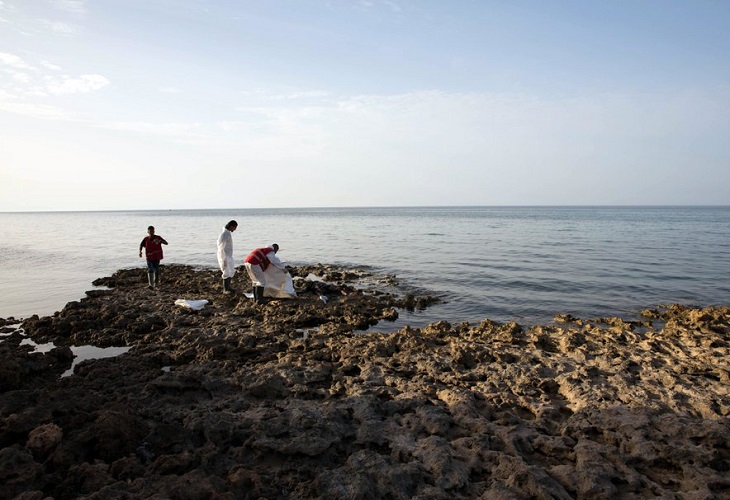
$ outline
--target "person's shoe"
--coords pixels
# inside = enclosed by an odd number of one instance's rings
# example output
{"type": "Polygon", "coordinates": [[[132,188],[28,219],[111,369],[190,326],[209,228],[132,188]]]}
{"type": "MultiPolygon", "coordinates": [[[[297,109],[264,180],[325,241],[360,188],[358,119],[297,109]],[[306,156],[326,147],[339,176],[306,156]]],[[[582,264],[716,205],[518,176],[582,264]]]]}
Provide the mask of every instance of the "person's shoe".
{"type": "Polygon", "coordinates": [[[256,300],[257,303],[261,304],[265,303],[264,294],[264,287],[262,286],[256,286],[254,292],[254,296],[256,300]]]}
{"type": "Polygon", "coordinates": [[[235,291],[231,286],[230,281],[231,283],[231,278],[225,278],[223,281],[224,288],[224,292],[233,294],[235,291]]]}

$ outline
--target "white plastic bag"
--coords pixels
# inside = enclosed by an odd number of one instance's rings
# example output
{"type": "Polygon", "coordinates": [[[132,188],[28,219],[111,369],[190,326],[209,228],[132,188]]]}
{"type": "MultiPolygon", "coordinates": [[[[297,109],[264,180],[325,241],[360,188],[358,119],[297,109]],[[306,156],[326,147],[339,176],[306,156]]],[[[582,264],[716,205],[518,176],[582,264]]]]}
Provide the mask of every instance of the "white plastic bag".
{"type": "Polygon", "coordinates": [[[175,302],[176,305],[193,310],[199,311],[203,309],[209,302],[208,300],[195,300],[177,299],[175,302]]]}

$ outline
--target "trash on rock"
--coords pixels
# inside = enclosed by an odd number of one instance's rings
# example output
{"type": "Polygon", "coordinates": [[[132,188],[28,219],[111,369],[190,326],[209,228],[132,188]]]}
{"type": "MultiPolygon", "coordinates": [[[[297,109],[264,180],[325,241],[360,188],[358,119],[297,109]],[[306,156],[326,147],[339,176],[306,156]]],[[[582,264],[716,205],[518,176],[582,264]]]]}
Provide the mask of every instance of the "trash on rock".
{"type": "Polygon", "coordinates": [[[209,302],[208,300],[195,300],[177,299],[175,302],[176,305],[193,310],[199,311],[203,309],[209,302]]]}

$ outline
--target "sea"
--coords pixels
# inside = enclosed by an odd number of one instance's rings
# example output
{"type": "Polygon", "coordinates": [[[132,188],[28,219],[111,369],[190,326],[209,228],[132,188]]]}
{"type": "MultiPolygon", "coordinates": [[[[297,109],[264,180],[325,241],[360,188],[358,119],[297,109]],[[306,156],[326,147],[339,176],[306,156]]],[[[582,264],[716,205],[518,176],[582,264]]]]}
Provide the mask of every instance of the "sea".
{"type": "MultiPolygon", "coordinates": [[[[149,224],[168,242],[162,264],[187,264],[202,268],[217,268],[216,240],[226,222],[235,219],[239,225],[234,238],[234,255],[240,265],[250,249],[278,242],[280,259],[291,266],[322,263],[365,268],[377,273],[395,275],[403,290],[436,295],[442,301],[422,311],[401,311],[397,322],[375,325],[386,332],[408,324],[416,328],[437,321],[478,323],[485,319],[529,325],[552,323],[558,313],[584,318],[617,316],[633,319],[644,309],[675,303],[697,306],[730,305],[730,206],[554,207],[421,207],[237,209],[0,213],[0,317],[20,319],[35,315],[46,316],[83,297],[95,279],[110,275],[120,268],[146,268],[137,251],[149,224]]],[[[211,283],[210,298],[220,294],[220,283],[211,283]]]]}

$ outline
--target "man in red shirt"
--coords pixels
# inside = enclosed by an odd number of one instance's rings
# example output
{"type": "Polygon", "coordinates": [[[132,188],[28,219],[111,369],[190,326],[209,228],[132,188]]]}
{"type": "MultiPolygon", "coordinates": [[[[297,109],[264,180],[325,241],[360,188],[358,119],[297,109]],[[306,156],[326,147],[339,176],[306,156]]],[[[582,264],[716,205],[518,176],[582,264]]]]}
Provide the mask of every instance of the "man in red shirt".
{"type": "Polygon", "coordinates": [[[264,303],[264,290],[266,283],[265,272],[269,265],[273,265],[285,271],[286,267],[279,259],[276,255],[279,249],[278,244],[272,244],[271,246],[258,248],[254,249],[246,258],[244,264],[253,284],[253,290],[254,300],[258,303],[264,303]]]}
{"type": "Polygon", "coordinates": [[[163,257],[162,244],[166,245],[169,243],[159,235],[155,235],[155,228],[152,226],[148,226],[148,235],[141,241],[139,249],[139,257],[142,258],[142,250],[145,250],[148,269],[148,280],[150,289],[154,289],[159,283],[159,271],[160,261],[163,257]]]}

